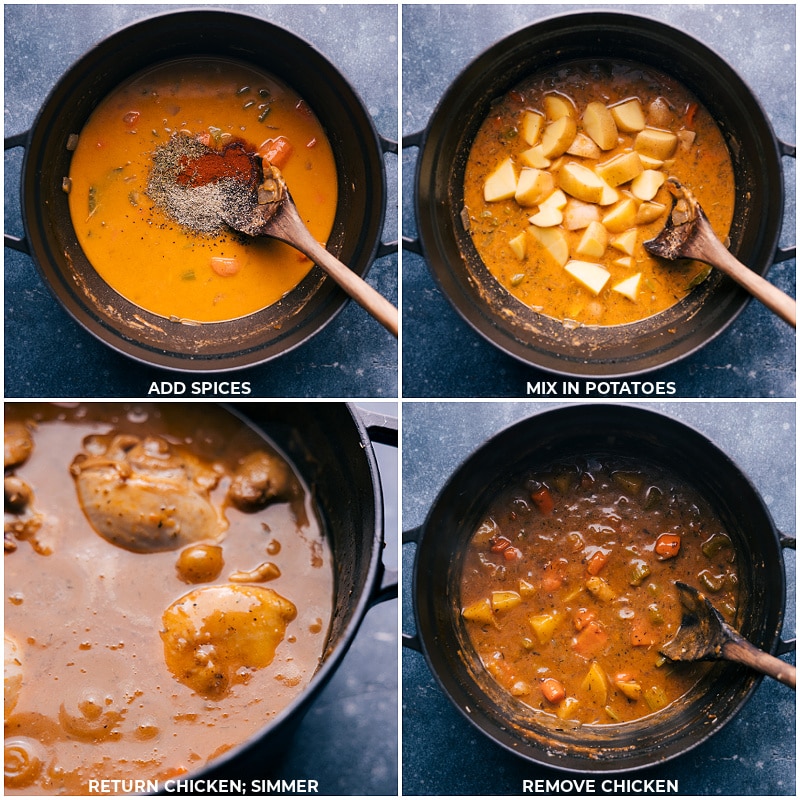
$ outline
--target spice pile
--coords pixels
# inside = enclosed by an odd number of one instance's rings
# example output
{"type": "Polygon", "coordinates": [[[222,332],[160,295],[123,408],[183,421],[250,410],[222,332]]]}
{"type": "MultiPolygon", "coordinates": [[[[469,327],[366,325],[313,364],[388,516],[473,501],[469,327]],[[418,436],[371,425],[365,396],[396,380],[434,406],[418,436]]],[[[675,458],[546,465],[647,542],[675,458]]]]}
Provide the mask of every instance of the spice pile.
{"type": "Polygon", "coordinates": [[[225,230],[225,219],[249,218],[257,197],[257,188],[260,181],[259,159],[247,151],[242,142],[232,141],[219,150],[210,147],[192,136],[178,134],[153,152],[153,164],[149,177],[147,192],[152,201],[180,225],[202,234],[217,234],[225,230]]]}

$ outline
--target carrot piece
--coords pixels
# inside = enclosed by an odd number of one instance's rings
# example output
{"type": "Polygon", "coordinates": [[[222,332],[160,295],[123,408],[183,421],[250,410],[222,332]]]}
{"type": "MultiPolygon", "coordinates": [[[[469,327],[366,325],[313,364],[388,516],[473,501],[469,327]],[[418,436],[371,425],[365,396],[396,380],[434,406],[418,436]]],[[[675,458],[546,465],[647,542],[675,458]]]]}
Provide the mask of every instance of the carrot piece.
{"type": "Polygon", "coordinates": [[[544,515],[548,515],[553,511],[554,503],[552,496],[548,488],[544,486],[536,491],[531,493],[531,498],[539,511],[544,515]]]}
{"type": "Polygon", "coordinates": [[[685,113],[686,123],[687,127],[691,129],[693,128],[696,113],[698,109],[698,105],[696,102],[692,102],[687,106],[686,115],[685,113]]]}
{"type": "Polygon", "coordinates": [[[229,277],[239,273],[240,265],[238,260],[235,256],[230,258],[226,257],[213,256],[210,260],[211,269],[218,275],[222,277],[229,277]]]}
{"type": "Polygon", "coordinates": [[[585,658],[590,658],[599,654],[605,646],[608,640],[608,634],[602,624],[594,620],[588,622],[575,639],[572,646],[573,650],[579,655],[585,658]]]}
{"type": "Polygon", "coordinates": [[[291,156],[293,151],[293,146],[285,136],[278,136],[277,138],[265,140],[257,150],[257,155],[265,159],[272,165],[279,169],[283,169],[291,156]]]}
{"type": "Polygon", "coordinates": [[[501,553],[511,547],[511,541],[504,537],[497,536],[493,536],[489,542],[491,552],[497,553],[501,553]]]}
{"type": "Polygon", "coordinates": [[[630,635],[630,641],[632,646],[637,647],[649,647],[653,645],[657,642],[658,638],[646,624],[640,620],[633,620],[630,635]]]}
{"type": "Polygon", "coordinates": [[[576,630],[579,631],[583,630],[588,624],[596,619],[596,612],[593,610],[584,608],[580,608],[575,614],[573,618],[573,623],[576,630]]]}
{"type": "Polygon", "coordinates": [[[608,561],[609,557],[605,552],[598,550],[590,557],[587,563],[587,572],[591,575],[595,576],[599,574],[608,561]]]}
{"type": "Polygon", "coordinates": [[[654,548],[657,555],[663,560],[677,556],[680,550],[681,544],[681,538],[676,534],[665,533],[658,536],[654,548]]]}
{"type": "Polygon", "coordinates": [[[554,562],[550,562],[545,566],[542,581],[542,588],[549,593],[555,591],[563,585],[564,581],[563,571],[566,565],[565,560],[559,560],[554,562]]]}
{"type": "Polygon", "coordinates": [[[547,701],[554,704],[558,703],[565,699],[566,695],[566,690],[562,683],[554,678],[544,678],[540,685],[542,693],[547,701]]]}

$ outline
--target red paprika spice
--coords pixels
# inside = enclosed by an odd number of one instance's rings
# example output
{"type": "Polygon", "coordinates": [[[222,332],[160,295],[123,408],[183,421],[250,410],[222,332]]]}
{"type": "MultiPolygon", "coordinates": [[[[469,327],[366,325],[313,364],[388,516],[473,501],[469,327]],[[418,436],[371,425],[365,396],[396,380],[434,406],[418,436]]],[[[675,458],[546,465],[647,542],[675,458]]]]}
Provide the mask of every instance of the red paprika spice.
{"type": "Polygon", "coordinates": [[[179,170],[176,176],[176,181],[180,186],[196,187],[218,182],[224,179],[231,178],[248,185],[255,185],[258,181],[257,167],[253,159],[241,142],[231,142],[218,151],[210,148],[207,152],[195,157],[182,155],[178,164],[179,170]]]}

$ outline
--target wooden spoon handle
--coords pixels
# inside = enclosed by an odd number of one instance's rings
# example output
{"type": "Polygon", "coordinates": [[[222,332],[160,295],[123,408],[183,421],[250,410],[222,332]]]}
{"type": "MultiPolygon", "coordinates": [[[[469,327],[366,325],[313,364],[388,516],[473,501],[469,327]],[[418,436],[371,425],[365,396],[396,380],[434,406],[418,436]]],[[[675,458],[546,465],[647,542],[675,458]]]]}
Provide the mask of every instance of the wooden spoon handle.
{"type": "Polygon", "coordinates": [[[796,690],[796,667],[780,659],[756,648],[752,643],[737,635],[734,639],[729,640],[722,647],[724,658],[744,664],[789,686],[796,690]]]}
{"type": "Polygon", "coordinates": [[[398,309],[364,280],[331,254],[315,240],[310,237],[301,242],[297,242],[295,246],[300,249],[322,269],[356,301],[396,337],[398,336],[398,309]]]}
{"type": "Polygon", "coordinates": [[[796,301],[758,274],[749,269],[732,255],[713,234],[703,237],[704,253],[701,260],[706,261],[722,271],[741,285],[755,297],[786,322],[796,328],[796,301]]]}

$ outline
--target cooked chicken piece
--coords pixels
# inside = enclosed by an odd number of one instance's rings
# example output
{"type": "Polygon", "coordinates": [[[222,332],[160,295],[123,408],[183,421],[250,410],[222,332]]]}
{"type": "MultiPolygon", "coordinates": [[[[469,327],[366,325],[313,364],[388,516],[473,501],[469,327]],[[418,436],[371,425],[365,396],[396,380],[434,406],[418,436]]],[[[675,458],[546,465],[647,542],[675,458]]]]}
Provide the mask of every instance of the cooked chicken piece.
{"type": "Polygon", "coordinates": [[[295,477],[286,462],[278,456],[258,450],[245,457],[234,472],[228,495],[230,502],[241,511],[248,512],[259,511],[271,502],[280,501],[288,501],[297,495],[299,488],[295,477]]]}
{"type": "Polygon", "coordinates": [[[247,682],[252,671],[268,666],[272,662],[277,648],[284,637],[287,625],[296,615],[296,608],[291,602],[270,589],[254,586],[220,585],[200,588],[192,591],[172,604],[164,613],[162,619],[164,629],[161,633],[167,666],[176,679],[204,697],[215,699],[225,696],[233,684],[247,682]]]}
{"type": "Polygon", "coordinates": [[[23,680],[23,669],[19,647],[15,641],[6,634],[4,640],[4,720],[8,720],[17,703],[23,680]]]}
{"type": "Polygon", "coordinates": [[[4,509],[12,513],[18,514],[24,511],[32,501],[33,497],[33,493],[29,485],[23,480],[15,475],[7,475],[4,479],[4,509]]]}
{"type": "Polygon", "coordinates": [[[13,468],[22,464],[28,459],[33,449],[33,441],[30,430],[23,422],[7,421],[4,425],[4,465],[5,469],[13,468]]]}
{"type": "Polygon", "coordinates": [[[218,471],[189,452],[160,438],[109,434],[88,437],[84,442],[85,452],[76,456],[70,468],[76,482],[78,496],[85,515],[96,532],[112,543],[135,552],[147,552],[173,550],[200,540],[219,540],[227,527],[226,520],[210,499],[210,493],[220,478],[218,471]]]}

